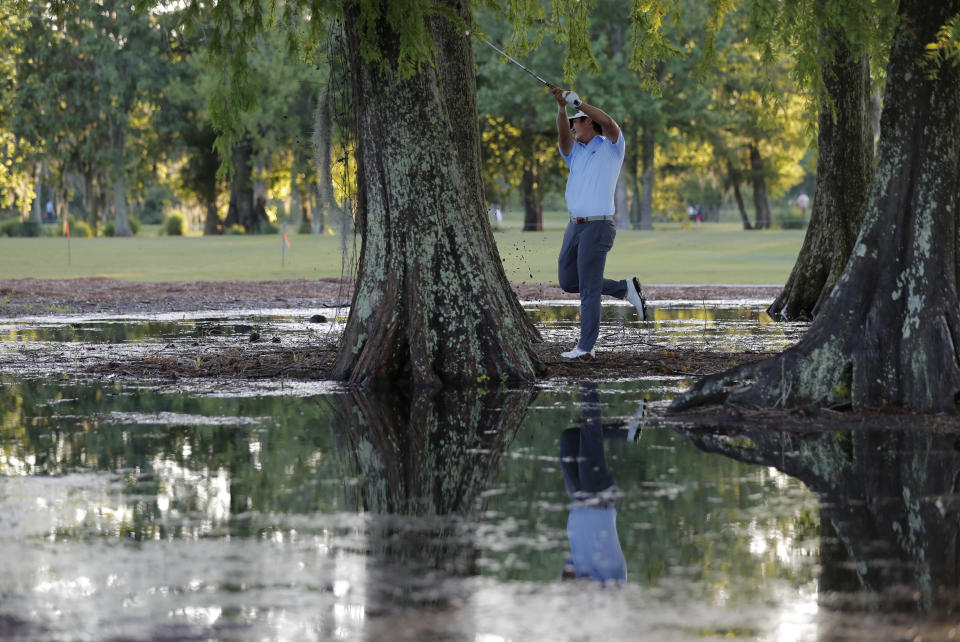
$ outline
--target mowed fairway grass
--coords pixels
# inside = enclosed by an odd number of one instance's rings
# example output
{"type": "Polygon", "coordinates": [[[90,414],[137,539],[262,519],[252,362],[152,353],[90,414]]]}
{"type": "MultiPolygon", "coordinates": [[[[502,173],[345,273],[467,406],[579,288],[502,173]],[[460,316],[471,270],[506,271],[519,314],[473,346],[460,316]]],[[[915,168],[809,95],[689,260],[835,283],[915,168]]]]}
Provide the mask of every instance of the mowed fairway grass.
{"type": "MultiPolygon", "coordinates": [[[[282,258],[280,235],[252,236],[182,237],[153,236],[148,234],[131,238],[79,238],[71,240],[69,265],[65,238],[0,238],[0,278],[33,278],[60,279],[84,277],[105,277],[136,281],[260,280],[339,277],[342,272],[341,238],[334,236],[290,235],[291,245],[282,258]]],[[[609,253],[605,273],[610,278],[619,279],[636,274],[644,284],[783,284],[790,273],[803,239],[804,230],[743,231],[738,223],[705,223],[697,225],[664,224],[651,231],[619,230],[613,250],[609,253]]],[[[494,232],[508,277],[514,282],[549,283],[556,282],[556,259],[563,233],[562,225],[552,225],[546,232],[525,232],[509,228],[494,232]]],[[[349,238],[346,247],[359,249],[360,239],[349,238]]]]}

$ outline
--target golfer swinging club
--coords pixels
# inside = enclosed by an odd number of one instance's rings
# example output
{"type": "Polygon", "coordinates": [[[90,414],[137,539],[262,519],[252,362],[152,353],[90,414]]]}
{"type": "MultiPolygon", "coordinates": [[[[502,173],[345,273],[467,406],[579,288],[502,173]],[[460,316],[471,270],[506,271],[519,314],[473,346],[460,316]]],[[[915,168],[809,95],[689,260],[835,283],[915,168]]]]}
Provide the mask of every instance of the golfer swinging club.
{"type": "Polygon", "coordinates": [[[638,278],[616,281],[603,278],[606,257],[613,244],[616,233],[614,222],[614,192],[625,154],[625,141],[617,124],[607,113],[582,101],[573,117],[567,118],[567,103],[562,89],[554,86],[552,93],[558,104],[557,126],[559,152],[570,170],[566,186],[565,197],[571,219],[566,228],[558,261],[559,286],[566,292],[580,294],[581,308],[580,337],[577,345],[560,356],[566,359],[591,359],[595,357],[594,346],[598,337],[601,312],[601,294],[628,300],[636,308],[640,321],[645,319],[645,303],[638,278]]]}

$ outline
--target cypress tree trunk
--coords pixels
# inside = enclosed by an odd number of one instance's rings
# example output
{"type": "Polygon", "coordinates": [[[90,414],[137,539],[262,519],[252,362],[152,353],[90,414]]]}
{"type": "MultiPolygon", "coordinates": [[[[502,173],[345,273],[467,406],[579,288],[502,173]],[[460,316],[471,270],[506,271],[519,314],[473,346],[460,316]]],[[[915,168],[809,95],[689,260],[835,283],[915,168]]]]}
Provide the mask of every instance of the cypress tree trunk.
{"type": "Polygon", "coordinates": [[[302,167],[295,153],[295,161],[291,168],[290,185],[290,193],[288,217],[298,230],[300,226],[306,219],[305,214],[305,204],[299,186],[298,178],[302,167]]]}
{"type": "Polygon", "coordinates": [[[114,169],[115,174],[112,185],[113,197],[114,231],[114,237],[132,237],[132,230],[128,217],[125,188],[125,183],[122,166],[122,159],[124,158],[125,136],[122,126],[111,119],[110,137],[118,167],[114,169]]]}
{"type": "Polygon", "coordinates": [[[771,216],[765,178],[766,174],[763,159],[757,146],[751,143],[749,150],[753,188],[753,196],[756,215],[755,220],[755,229],[769,229],[771,225],[771,216]]]}
{"type": "Polygon", "coordinates": [[[122,176],[115,179],[113,183],[114,234],[117,237],[127,237],[132,236],[132,228],[129,222],[127,210],[125,187],[125,181],[122,176]]]}
{"type": "MultiPolygon", "coordinates": [[[[534,380],[537,362],[530,345],[536,334],[509,288],[485,213],[480,169],[475,80],[470,39],[452,24],[438,18],[433,29],[439,55],[436,65],[426,65],[406,79],[396,72],[399,37],[384,20],[376,22],[385,61],[364,62],[357,7],[346,8],[345,27],[358,128],[358,211],[363,239],[353,302],[334,369],[334,377],[356,384],[407,382],[412,384],[475,383],[481,378],[534,380]]],[[[450,1],[447,6],[468,16],[470,7],[450,1]]]]}
{"type": "Polygon", "coordinates": [[[621,171],[618,177],[614,195],[614,202],[615,206],[614,221],[617,230],[625,230],[630,229],[630,213],[627,184],[628,180],[626,173],[621,171]]]}
{"type": "Polygon", "coordinates": [[[204,220],[204,235],[215,235],[221,233],[219,219],[217,210],[216,199],[206,202],[206,210],[204,220]]]}
{"type": "Polygon", "coordinates": [[[727,180],[733,191],[737,207],[740,214],[744,230],[752,230],[753,227],[750,221],[740,189],[740,178],[739,173],[734,170],[731,163],[728,160],[728,175],[727,180]]]}
{"type": "Polygon", "coordinates": [[[225,226],[242,225],[248,234],[259,231],[260,220],[255,208],[252,157],[253,159],[253,143],[249,140],[243,140],[234,144],[231,154],[232,171],[230,199],[225,226]]]}
{"type": "Polygon", "coordinates": [[[925,57],[925,45],[935,40],[939,28],[960,9],[960,0],[938,3],[903,0],[887,71],[888,84],[883,113],[877,170],[864,223],[842,276],[802,341],[778,357],[706,378],[672,404],[673,410],[724,399],[761,406],[818,404],[873,408],[894,405],[922,411],[956,413],[960,388],[960,299],[958,295],[958,208],[960,204],[960,68],[944,63],[933,76],[925,57]],[[746,379],[751,384],[730,394],[730,384],[746,379]]]}
{"type": "Polygon", "coordinates": [[[819,112],[817,179],[810,221],[798,259],[783,290],[767,311],[773,318],[781,320],[812,319],[835,285],[849,257],[866,212],[873,173],[874,130],[872,118],[869,60],[865,54],[854,55],[841,33],[825,31],[823,39],[833,45],[834,57],[821,61],[825,92],[820,98],[819,112]]]}
{"type": "Polygon", "coordinates": [[[543,210],[539,186],[539,181],[535,160],[531,159],[524,170],[521,181],[523,194],[524,208],[524,231],[543,231],[543,210]]]}
{"type": "Polygon", "coordinates": [[[314,131],[312,139],[314,150],[314,163],[316,170],[317,209],[313,212],[312,223],[312,230],[314,234],[322,233],[326,218],[338,212],[339,208],[334,197],[334,191],[332,179],[331,156],[333,130],[330,87],[328,83],[321,90],[314,116],[314,131]]]}
{"type": "MultiPolygon", "coordinates": [[[[630,224],[632,229],[639,229],[641,214],[641,189],[638,172],[639,160],[639,145],[628,145],[621,174],[627,178],[630,197],[630,224]]],[[[639,140],[639,133],[634,127],[632,118],[628,116],[622,129],[627,140],[639,140]]]]}
{"type": "Polygon", "coordinates": [[[653,195],[655,176],[655,139],[653,128],[649,125],[644,125],[641,131],[641,184],[639,229],[648,230],[653,229],[652,214],[653,195]]]}
{"type": "Polygon", "coordinates": [[[34,185],[35,197],[31,211],[31,219],[38,223],[42,222],[45,205],[43,201],[42,175],[43,163],[39,162],[35,164],[34,179],[34,185]]]}

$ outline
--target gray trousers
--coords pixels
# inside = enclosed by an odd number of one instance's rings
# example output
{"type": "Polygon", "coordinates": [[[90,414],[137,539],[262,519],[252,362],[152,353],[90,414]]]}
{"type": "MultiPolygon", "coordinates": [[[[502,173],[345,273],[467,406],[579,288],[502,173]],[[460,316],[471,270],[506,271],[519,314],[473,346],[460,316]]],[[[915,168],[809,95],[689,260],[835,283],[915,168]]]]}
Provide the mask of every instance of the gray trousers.
{"type": "Polygon", "coordinates": [[[560,287],[566,292],[580,294],[581,312],[579,348],[586,351],[592,350],[598,337],[601,312],[601,295],[609,295],[621,299],[625,298],[627,287],[626,280],[615,281],[602,277],[607,254],[612,247],[616,233],[614,222],[600,220],[577,224],[571,221],[566,229],[558,260],[558,277],[560,287]]]}

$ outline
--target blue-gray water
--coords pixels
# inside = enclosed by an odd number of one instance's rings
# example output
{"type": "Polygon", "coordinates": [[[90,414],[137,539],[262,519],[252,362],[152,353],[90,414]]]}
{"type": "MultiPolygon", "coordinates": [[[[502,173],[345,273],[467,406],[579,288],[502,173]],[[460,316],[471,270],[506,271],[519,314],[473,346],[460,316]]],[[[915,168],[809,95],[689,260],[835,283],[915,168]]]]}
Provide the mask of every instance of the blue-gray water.
{"type": "MultiPolygon", "coordinates": [[[[704,441],[668,424],[649,425],[636,412],[645,401],[653,417],[690,381],[672,376],[601,384],[567,381],[529,390],[460,390],[401,397],[308,385],[267,389],[232,382],[225,385],[161,384],[20,373],[0,378],[0,638],[70,640],[581,640],[749,640],[935,639],[950,632],[950,575],[928,565],[954,548],[956,490],[919,471],[935,469],[952,482],[953,436],[923,440],[901,435],[739,435],[704,441]],[[571,546],[567,528],[573,509],[583,507],[615,510],[615,541],[622,553],[627,579],[561,579],[571,546]],[[565,484],[561,440],[598,428],[612,488],[596,497],[572,501],[565,484]],[[887,443],[897,458],[894,500],[880,492],[885,485],[857,467],[862,450],[887,443]],[[636,441],[625,440],[631,418],[640,430],[636,441]],[[750,463],[704,451],[727,449],[750,463]],[[873,504],[891,505],[884,522],[873,504]]],[[[7,351],[32,343],[138,342],[194,342],[202,322],[244,333],[250,325],[306,336],[313,330],[288,318],[155,321],[62,322],[5,322],[7,351]]],[[[606,337],[659,344],[782,345],[803,330],[766,323],[755,309],[736,313],[657,319],[640,329],[608,311],[606,337]]],[[[562,310],[550,310],[539,319],[547,332],[568,333],[562,310]]]]}

